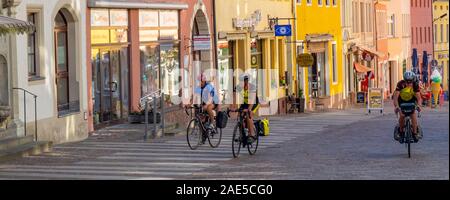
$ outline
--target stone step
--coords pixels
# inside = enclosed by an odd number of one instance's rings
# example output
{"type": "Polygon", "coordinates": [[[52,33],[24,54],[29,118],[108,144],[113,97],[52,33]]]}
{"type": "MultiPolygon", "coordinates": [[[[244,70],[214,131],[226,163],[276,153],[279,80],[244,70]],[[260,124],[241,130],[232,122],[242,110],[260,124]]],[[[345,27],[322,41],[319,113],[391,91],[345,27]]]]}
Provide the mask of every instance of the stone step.
{"type": "Polygon", "coordinates": [[[34,138],[32,135],[28,135],[30,136],[20,137],[12,137],[0,139],[0,151],[2,151],[17,147],[23,145],[30,143],[32,143],[34,138]]]}
{"type": "Polygon", "coordinates": [[[13,159],[31,155],[37,155],[42,153],[51,151],[52,147],[52,142],[42,141],[38,141],[40,142],[33,142],[22,145],[12,148],[5,150],[1,150],[0,153],[0,162],[2,162],[13,159]]]}

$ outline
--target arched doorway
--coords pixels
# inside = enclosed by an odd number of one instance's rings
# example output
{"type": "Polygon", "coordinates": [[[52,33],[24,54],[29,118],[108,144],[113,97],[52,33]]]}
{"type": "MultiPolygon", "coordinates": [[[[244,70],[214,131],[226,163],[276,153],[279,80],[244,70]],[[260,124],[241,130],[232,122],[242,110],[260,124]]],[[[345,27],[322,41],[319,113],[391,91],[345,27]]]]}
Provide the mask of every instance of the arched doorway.
{"type": "MultiPolygon", "coordinates": [[[[205,14],[202,10],[198,10],[195,15],[192,30],[192,34],[193,42],[197,35],[198,36],[205,36],[210,37],[210,33],[208,23],[208,19],[207,19],[205,14]]],[[[194,68],[195,66],[197,71],[198,70],[204,71],[208,69],[211,69],[211,63],[212,49],[206,50],[198,50],[197,51],[195,47],[192,50],[192,57],[194,64],[194,68]]],[[[194,46],[194,44],[191,45],[194,46]]]]}
{"type": "Polygon", "coordinates": [[[54,36],[55,58],[55,73],[56,83],[57,107],[59,116],[79,111],[79,84],[76,79],[76,54],[77,46],[76,48],[75,20],[71,13],[65,7],[59,10],[54,19],[54,36]]]}
{"type": "Polygon", "coordinates": [[[8,68],[6,58],[2,55],[0,55],[0,106],[9,106],[9,99],[8,80],[8,68]]]}

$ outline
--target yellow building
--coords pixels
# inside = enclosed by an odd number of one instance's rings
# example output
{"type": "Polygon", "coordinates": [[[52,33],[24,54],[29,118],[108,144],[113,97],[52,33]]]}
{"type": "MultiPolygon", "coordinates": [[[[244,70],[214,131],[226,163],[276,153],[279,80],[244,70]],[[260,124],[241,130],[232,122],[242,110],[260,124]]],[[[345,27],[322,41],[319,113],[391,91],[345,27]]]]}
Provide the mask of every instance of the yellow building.
{"type": "MultiPolygon", "coordinates": [[[[274,29],[275,20],[269,20],[278,18],[278,25],[293,23],[293,0],[215,0],[216,28],[217,32],[218,68],[219,72],[217,78],[214,82],[216,84],[219,91],[226,91],[226,96],[230,96],[238,97],[233,94],[233,89],[241,83],[240,75],[250,69],[258,69],[258,73],[252,73],[254,82],[258,85],[258,94],[262,100],[262,105],[259,114],[264,115],[286,113],[286,91],[293,94],[295,82],[292,71],[294,64],[294,44],[290,42],[295,35],[290,36],[276,37],[274,29]],[[235,76],[230,72],[233,70],[235,76]]],[[[237,102],[227,102],[227,104],[235,103],[237,102]]],[[[233,98],[227,98],[228,101],[233,98]]]]}
{"type": "Polygon", "coordinates": [[[444,91],[448,91],[448,87],[449,77],[448,75],[449,71],[449,22],[448,18],[449,4],[449,0],[438,0],[433,2],[434,39],[434,57],[438,62],[438,69],[441,73],[443,77],[442,78],[442,82],[444,91]]]}
{"type": "Polygon", "coordinates": [[[298,0],[296,6],[296,34],[297,54],[308,53],[314,57],[314,62],[312,66],[302,68],[298,67],[299,87],[303,89],[306,101],[307,108],[314,109],[320,105],[326,108],[343,108],[343,87],[344,81],[343,77],[342,56],[342,46],[340,14],[340,2],[337,0],[298,0]]]}

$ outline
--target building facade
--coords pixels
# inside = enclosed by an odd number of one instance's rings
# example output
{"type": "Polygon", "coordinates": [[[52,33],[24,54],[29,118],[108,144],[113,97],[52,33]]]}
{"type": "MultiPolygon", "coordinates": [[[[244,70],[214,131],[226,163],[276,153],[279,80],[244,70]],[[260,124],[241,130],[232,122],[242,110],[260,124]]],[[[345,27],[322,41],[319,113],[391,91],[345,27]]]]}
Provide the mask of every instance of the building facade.
{"type": "Polygon", "coordinates": [[[436,59],[439,67],[438,68],[442,76],[442,86],[444,91],[448,93],[448,89],[449,75],[448,77],[449,69],[449,20],[448,16],[449,0],[438,0],[433,2],[433,23],[434,29],[433,27],[434,33],[434,59],[436,59]]]}
{"type": "Polygon", "coordinates": [[[379,88],[383,88],[384,94],[384,98],[388,98],[390,94],[390,81],[388,67],[388,37],[387,39],[388,34],[387,27],[388,29],[387,16],[387,6],[379,3],[375,3],[375,13],[376,11],[375,20],[376,25],[375,34],[377,39],[376,50],[382,54],[378,59],[377,68],[378,70],[376,76],[376,86],[379,88]]]}
{"type": "Polygon", "coordinates": [[[251,74],[251,80],[258,88],[258,95],[262,103],[259,113],[261,115],[267,115],[279,113],[286,113],[286,97],[288,93],[296,93],[296,76],[293,70],[294,62],[294,46],[292,42],[292,36],[284,36],[276,37],[274,29],[275,24],[293,24],[293,5],[291,0],[216,0],[216,11],[215,9],[217,31],[218,67],[219,71],[216,83],[219,89],[224,91],[227,97],[235,97],[235,101],[224,101],[228,104],[240,103],[236,101],[240,98],[233,91],[235,87],[242,83],[240,76],[244,73],[251,74]],[[277,23],[276,18],[279,19],[277,23]]]}
{"type": "Polygon", "coordinates": [[[381,53],[377,52],[377,43],[375,35],[376,24],[375,21],[375,8],[374,1],[370,0],[342,0],[341,3],[342,6],[341,11],[342,37],[343,42],[342,49],[344,76],[344,96],[346,97],[347,103],[353,105],[357,103],[357,94],[366,94],[369,87],[378,87],[377,82],[375,78],[378,74],[378,58],[385,56],[381,53]]]}
{"type": "Polygon", "coordinates": [[[429,83],[430,79],[429,78],[431,70],[430,67],[430,63],[433,57],[433,26],[433,17],[432,0],[411,0],[410,3],[411,29],[411,36],[412,58],[412,66],[415,72],[420,74],[421,81],[425,83],[429,83]]]}
{"type": "Polygon", "coordinates": [[[299,68],[299,84],[304,90],[307,107],[311,109],[316,109],[317,104],[322,104],[327,108],[343,108],[344,104],[344,70],[341,63],[343,63],[342,40],[342,30],[340,18],[341,12],[340,8],[342,5],[337,1],[316,1],[305,0],[303,1],[297,1],[296,7],[297,27],[296,35],[297,37],[297,54],[304,53],[308,53],[312,55],[314,59],[313,65],[305,68],[299,68]]]}
{"type": "Polygon", "coordinates": [[[378,3],[381,5],[385,5],[387,9],[387,29],[388,51],[388,63],[387,68],[384,69],[386,90],[388,95],[392,95],[395,89],[397,82],[403,79],[403,72],[407,69],[411,69],[412,64],[411,57],[412,53],[411,46],[411,18],[410,14],[411,10],[410,1],[401,1],[385,0],[378,3]]]}
{"type": "Polygon", "coordinates": [[[34,24],[36,31],[28,34],[4,36],[0,37],[0,57],[2,68],[1,105],[10,107],[11,114],[6,123],[2,125],[11,134],[17,136],[34,133],[35,121],[37,121],[37,140],[45,140],[57,143],[81,140],[88,136],[88,130],[86,118],[87,109],[86,64],[81,61],[86,60],[85,33],[85,11],[86,5],[85,1],[67,0],[44,1],[32,0],[24,0],[20,1],[2,1],[2,14],[34,24]],[[37,96],[35,105],[33,95],[22,91],[26,90],[37,96]]]}
{"type": "Polygon", "coordinates": [[[142,97],[155,92],[162,94],[164,105],[164,118],[167,124],[175,123],[184,124],[187,119],[182,111],[181,103],[182,95],[188,95],[195,82],[190,77],[197,76],[192,68],[210,69],[214,68],[215,53],[213,49],[214,43],[214,26],[213,5],[211,0],[167,0],[161,1],[139,0],[126,1],[120,0],[113,1],[95,0],[89,0],[86,11],[88,28],[87,46],[88,50],[87,74],[89,92],[88,93],[89,110],[88,117],[90,131],[114,121],[126,120],[130,112],[137,112],[143,109],[140,104],[142,97]],[[202,43],[195,43],[200,39],[202,43]]]}

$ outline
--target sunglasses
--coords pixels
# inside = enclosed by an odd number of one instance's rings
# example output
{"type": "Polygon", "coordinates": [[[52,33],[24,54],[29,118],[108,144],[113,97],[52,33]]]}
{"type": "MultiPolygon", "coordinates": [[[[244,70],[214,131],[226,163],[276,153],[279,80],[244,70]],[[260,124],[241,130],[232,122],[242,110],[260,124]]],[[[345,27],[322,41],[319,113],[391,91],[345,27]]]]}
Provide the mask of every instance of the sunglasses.
{"type": "Polygon", "coordinates": [[[413,83],[413,81],[406,81],[406,83],[413,83]]]}

